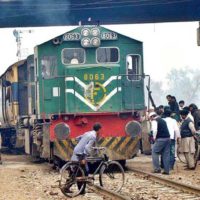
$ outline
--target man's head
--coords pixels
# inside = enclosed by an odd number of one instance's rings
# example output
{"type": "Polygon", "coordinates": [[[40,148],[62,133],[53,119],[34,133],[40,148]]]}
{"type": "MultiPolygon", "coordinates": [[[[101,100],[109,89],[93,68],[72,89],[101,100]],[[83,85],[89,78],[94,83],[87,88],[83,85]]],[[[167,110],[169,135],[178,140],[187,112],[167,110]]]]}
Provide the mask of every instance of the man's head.
{"type": "Polygon", "coordinates": [[[171,101],[176,102],[176,97],[175,96],[171,96],[171,101]]]}
{"type": "Polygon", "coordinates": [[[172,96],[171,95],[167,95],[166,98],[168,101],[169,103],[172,99],[172,96]]]}
{"type": "Polygon", "coordinates": [[[185,109],[184,109],[180,111],[180,114],[182,119],[186,119],[186,118],[189,113],[189,111],[185,109]]]}
{"type": "Polygon", "coordinates": [[[162,115],[164,112],[164,107],[165,106],[161,105],[158,107],[157,113],[158,115],[162,115]]]}
{"type": "Polygon", "coordinates": [[[154,112],[150,112],[149,115],[149,119],[152,120],[158,115],[154,112]]]}
{"type": "Polygon", "coordinates": [[[166,117],[170,117],[172,112],[171,111],[170,109],[166,109],[164,112],[164,114],[166,117]]]}
{"type": "Polygon", "coordinates": [[[95,123],[93,126],[93,130],[96,131],[97,135],[98,135],[102,127],[100,123],[95,123]]]}
{"type": "Polygon", "coordinates": [[[194,104],[193,103],[189,105],[189,109],[192,113],[199,108],[194,104]]]}
{"type": "Polygon", "coordinates": [[[183,108],[185,104],[186,103],[182,100],[180,100],[179,103],[180,108],[183,108]]]}
{"type": "Polygon", "coordinates": [[[188,111],[189,113],[190,111],[190,110],[189,106],[185,106],[184,108],[183,106],[183,109],[188,111]]]}

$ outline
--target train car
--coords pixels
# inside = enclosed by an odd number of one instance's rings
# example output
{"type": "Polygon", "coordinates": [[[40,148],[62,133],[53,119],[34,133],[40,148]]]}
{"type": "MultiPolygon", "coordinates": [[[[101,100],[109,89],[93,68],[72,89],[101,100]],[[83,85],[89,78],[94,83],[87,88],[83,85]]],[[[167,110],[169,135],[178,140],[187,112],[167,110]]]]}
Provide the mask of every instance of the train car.
{"type": "MultiPolygon", "coordinates": [[[[143,47],[142,42],[125,36],[113,31],[100,26],[80,26],[75,29],[43,43],[35,47],[33,55],[9,68],[1,78],[2,100],[4,108],[7,100],[6,91],[10,88],[12,105],[16,104],[15,123],[16,138],[21,135],[23,136],[23,144],[25,148],[25,152],[29,154],[51,160],[69,160],[76,144],[75,138],[81,134],[92,129],[93,123],[98,122],[103,125],[101,137],[98,141],[98,145],[107,147],[107,152],[110,158],[114,160],[125,160],[131,158],[138,152],[141,135],[141,116],[145,109],[144,92],[143,47]],[[4,79],[11,68],[13,70],[15,65],[16,80],[4,79]]],[[[5,111],[3,108],[3,115],[6,120],[5,111]]]]}
{"type": "MultiPolygon", "coordinates": [[[[33,114],[27,110],[31,107],[27,105],[31,102],[31,95],[33,100],[35,100],[34,95],[27,94],[31,92],[31,82],[30,77],[34,77],[34,70],[33,55],[27,58],[27,59],[19,61],[10,66],[0,78],[0,119],[1,125],[0,129],[2,136],[3,146],[11,147],[24,147],[24,132],[23,128],[27,125],[28,120],[31,116],[33,114]]],[[[31,93],[35,94],[35,90],[31,93]]]]}

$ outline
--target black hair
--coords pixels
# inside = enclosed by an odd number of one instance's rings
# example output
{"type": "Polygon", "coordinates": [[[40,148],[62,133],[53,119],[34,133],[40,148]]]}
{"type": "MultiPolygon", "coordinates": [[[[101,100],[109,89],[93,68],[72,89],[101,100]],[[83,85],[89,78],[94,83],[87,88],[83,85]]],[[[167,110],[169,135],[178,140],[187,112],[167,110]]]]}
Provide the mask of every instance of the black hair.
{"type": "Polygon", "coordinates": [[[164,106],[164,112],[166,110],[170,110],[170,106],[164,106]]]}
{"type": "Polygon", "coordinates": [[[93,130],[95,131],[99,131],[102,127],[100,123],[95,123],[93,126],[93,130]]]}
{"type": "Polygon", "coordinates": [[[189,113],[189,111],[185,109],[184,109],[180,111],[180,115],[185,115],[186,117],[189,113]]]}
{"type": "Polygon", "coordinates": [[[185,103],[184,100],[180,100],[179,103],[180,105],[181,103],[184,104],[185,103]]]}
{"type": "Polygon", "coordinates": [[[166,117],[170,117],[172,112],[171,111],[170,109],[166,109],[164,112],[164,114],[166,117]]]}
{"type": "Polygon", "coordinates": [[[171,96],[172,100],[176,101],[176,97],[175,96],[171,96]]]}
{"type": "Polygon", "coordinates": [[[158,109],[159,108],[160,109],[164,109],[164,106],[163,105],[159,105],[158,109]]]}
{"type": "Polygon", "coordinates": [[[166,98],[171,97],[169,98],[173,97],[171,95],[167,95],[166,98]]]}
{"type": "Polygon", "coordinates": [[[195,105],[197,104],[193,104],[193,103],[189,105],[189,108],[193,108],[191,109],[195,110],[199,108],[195,105]]]}
{"type": "Polygon", "coordinates": [[[189,113],[190,110],[188,106],[184,106],[186,107],[183,107],[183,109],[188,111],[189,113]]]}

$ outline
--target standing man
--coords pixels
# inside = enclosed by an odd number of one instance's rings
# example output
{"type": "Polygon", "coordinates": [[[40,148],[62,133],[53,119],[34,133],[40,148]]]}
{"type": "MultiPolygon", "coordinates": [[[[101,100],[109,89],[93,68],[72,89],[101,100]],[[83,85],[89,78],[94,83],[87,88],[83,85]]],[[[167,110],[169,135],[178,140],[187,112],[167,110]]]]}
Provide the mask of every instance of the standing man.
{"type": "Polygon", "coordinates": [[[194,124],[196,131],[200,131],[200,111],[196,105],[194,104],[190,104],[189,107],[189,109],[194,119],[194,124]]]}
{"type": "Polygon", "coordinates": [[[151,121],[151,130],[153,134],[153,137],[155,141],[153,145],[152,152],[152,158],[154,171],[152,172],[157,173],[161,173],[160,163],[159,160],[159,156],[161,155],[163,160],[164,170],[163,174],[169,175],[170,165],[170,135],[165,120],[158,116],[155,112],[151,112],[149,115],[149,117],[151,121]]]}
{"type": "Polygon", "coordinates": [[[180,111],[181,119],[182,117],[183,121],[180,128],[181,136],[181,142],[182,148],[187,164],[188,169],[193,170],[195,169],[195,160],[194,156],[195,152],[195,141],[193,136],[196,132],[194,125],[194,124],[190,118],[188,117],[188,113],[190,113],[186,110],[184,109],[180,111]]]}
{"type": "Polygon", "coordinates": [[[171,171],[174,167],[175,161],[175,150],[176,140],[179,144],[180,138],[180,131],[176,120],[170,117],[171,115],[171,110],[167,109],[167,111],[166,109],[164,113],[165,117],[164,120],[166,121],[170,136],[170,169],[171,171]]]}

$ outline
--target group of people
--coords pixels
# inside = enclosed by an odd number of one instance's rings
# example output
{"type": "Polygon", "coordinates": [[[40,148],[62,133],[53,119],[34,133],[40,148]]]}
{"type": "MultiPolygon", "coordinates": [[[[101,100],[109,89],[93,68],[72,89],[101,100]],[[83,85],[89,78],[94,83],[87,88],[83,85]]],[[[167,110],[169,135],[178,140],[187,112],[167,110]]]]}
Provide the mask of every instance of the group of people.
{"type": "Polygon", "coordinates": [[[194,140],[195,135],[200,129],[200,111],[195,104],[190,104],[189,106],[185,106],[185,102],[182,100],[177,103],[175,96],[167,95],[166,97],[168,101],[168,105],[166,106],[161,105],[155,110],[149,113],[149,118],[151,122],[151,133],[152,153],[153,173],[161,173],[161,169],[163,168],[163,174],[169,175],[171,169],[173,170],[175,162],[175,153],[176,145],[180,146],[184,154],[187,165],[186,169],[191,170],[195,169],[195,156],[194,158],[195,150],[195,138],[194,140]]]}

